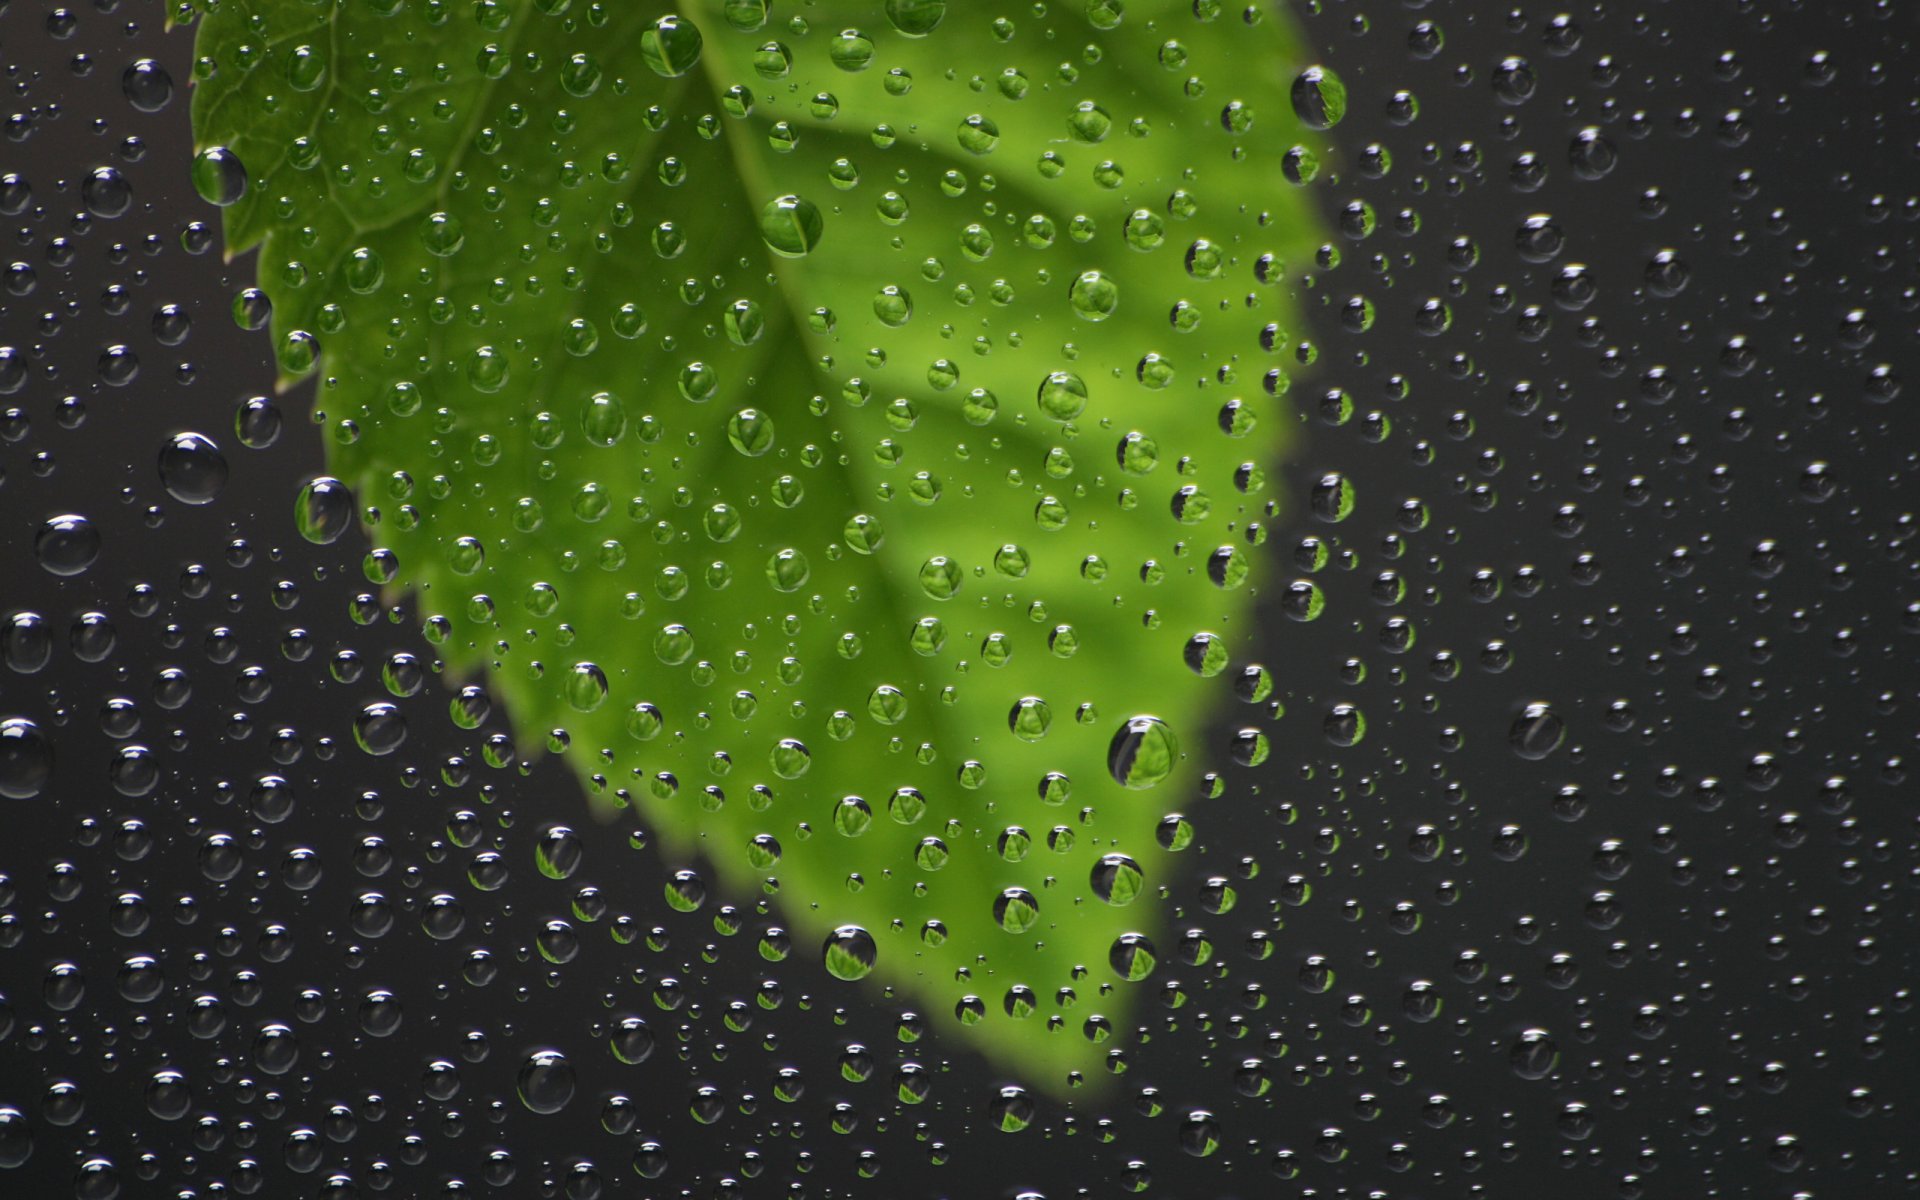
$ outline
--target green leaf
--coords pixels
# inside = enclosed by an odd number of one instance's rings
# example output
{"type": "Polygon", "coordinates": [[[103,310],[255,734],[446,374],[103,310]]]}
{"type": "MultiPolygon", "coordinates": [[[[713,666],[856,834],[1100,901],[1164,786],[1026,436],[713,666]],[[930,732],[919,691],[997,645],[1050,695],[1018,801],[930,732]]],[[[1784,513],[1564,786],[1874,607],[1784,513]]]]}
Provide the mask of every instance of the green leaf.
{"type": "MultiPolygon", "coordinates": [[[[229,251],[256,248],[286,383],[314,368],[329,460],[382,552],[369,577],[414,592],[429,634],[455,672],[485,672],[524,745],[560,744],[604,814],[631,808],[674,861],[710,864],[724,895],[768,892],[795,945],[844,979],[871,974],[1038,1086],[1060,1087],[1103,1059],[1095,1013],[1124,1031],[1154,953],[1125,934],[1161,935],[1154,906],[1127,902],[1174,879],[1155,828],[1192,801],[1226,680],[1205,678],[1244,653],[1265,555],[1255,549],[1272,500],[1262,481],[1292,421],[1281,399],[1298,313],[1283,275],[1314,252],[1317,230],[1280,164],[1300,132],[1287,97],[1304,60],[1278,15],[1208,2],[989,7],[921,0],[658,5],[555,0],[226,0],[203,16],[194,115],[204,193],[223,201],[229,251]],[[1040,1013],[1005,1016],[1001,999],[1014,983],[1035,989],[1040,1013]],[[968,994],[986,1001],[982,1021],[948,1018],[968,994]]],[[[336,485],[302,493],[302,531],[329,539],[346,525],[336,485]]],[[[706,884],[687,877],[664,900],[695,907],[706,884]]],[[[575,805],[557,796],[541,819],[569,820],[575,805]]]]}

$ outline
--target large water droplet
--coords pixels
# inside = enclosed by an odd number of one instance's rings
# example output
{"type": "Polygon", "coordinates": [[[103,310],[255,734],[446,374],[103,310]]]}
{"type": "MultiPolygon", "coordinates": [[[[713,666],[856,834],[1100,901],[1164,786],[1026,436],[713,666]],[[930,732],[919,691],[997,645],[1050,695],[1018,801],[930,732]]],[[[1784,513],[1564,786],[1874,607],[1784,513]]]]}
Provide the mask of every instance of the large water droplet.
{"type": "Polygon", "coordinates": [[[1188,1113],[1181,1123],[1178,1133],[1178,1140],[1181,1147],[1187,1154],[1197,1157],[1208,1157],[1217,1152],[1221,1145],[1221,1132],[1218,1122],[1212,1114],[1204,1110],[1196,1110],[1188,1113]]]}
{"type": "Polygon", "coordinates": [[[1138,863],[1128,855],[1120,853],[1109,853],[1102,856],[1093,866],[1090,873],[1090,886],[1096,896],[1103,901],[1117,907],[1132,903],[1144,885],[1144,875],[1138,863]]]}
{"type": "Polygon", "coordinates": [[[0,722],[0,795],[12,799],[28,799],[39,795],[51,776],[54,762],[53,744],[33,721],[22,718],[10,718],[0,722]]]}
{"type": "Polygon", "coordinates": [[[1043,413],[1055,420],[1065,422],[1074,420],[1084,412],[1088,402],[1088,390],[1083,380],[1071,371],[1053,371],[1043,379],[1037,391],[1037,401],[1043,413]]]}
{"type": "Polygon", "coordinates": [[[1516,717],[1509,731],[1509,745],[1523,759],[1538,761],[1553,753],[1565,739],[1565,721],[1544,702],[1529,703],[1520,715],[1516,717]]]}
{"type": "Polygon", "coordinates": [[[216,146],[204,149],[195,157],[192,168],[192,181],[196,190],[207,202],[220,207],[229,207],[244,197],[248,187],[248,173],[240,158],[229,148],[216,146]]]}
{"type": "Polygon", "coordinates": [[[907,37],[914,38],[923,37],[931,33],[943,21],[948,5],[947,0],[886,0],[885,9],[888,20],[898,32],[907,37]]]}
{"type": "Polygon", "coordinates": [[[572,665],[567,674],[564,687],[567,702],[575,711],[590,712],[600,707],[608,695],[608,682],[602,669],[592,662],[580,662],[572,665]]]}
{"type": "Polygon", "coordinates": [[[1510,1049],[1509,1060],[1514,1073],[1526,1080],[1540,1080],[1549,1076],[1558,1064],[1559,1056],[1557,1045],[1544,1029],[1528,1028],[1519,1035],[1510,1049]]]}
{"type": "Polygon", "coordinates": [[[9,669],[20,674],[33,674],[45,668],[51,659],[53,644],[51,629],[45,618],[31,611],[23,611],[14,614],[0,625],[0,660],[9,669]]]}
{"type": "Polygon", "coordinates": [[[24,1114],[18,1109],[11,1106],[0,1107],[0,1169],[13,1169],[23,1166],[33,1154],[34,1142],[31,1127],[24,1114]]]}
{"type": "Polygon", "coordinates": [[[1037,923],[1040,913],[1038,900],[1031,891],[1022,887],[1007,887],[993,901],[993,913],[996,923],[1007,932],[1018,934],[1027,931],[1037,923]]]}
{"type": "Polygon", "coordinates": [[[184,432],[170,438],[160,451],[157,470],[168,494],[181,502],[196,505],[206,504],[216,499],[228,481],[229,471],[227,460],[212,440],[198,433],[184,432]]]}
{"type": "Polygon", "coordinates": [[[101,539],[97,530],[86,517],[74,514],[66,514],[48,518],[35,535],[34,547],[37,559],[48,572],[64,577],[78,575],[92,565],[101,550],[101,539]]]}
{"type": "Polygon", "coordinates": [[[1088,321],[1097,322],[1107,319],[1118,309],[1119,287],[1109,276],[1096,269],[1082,272],[1071,285],[1069,296],[1075,314],[1088,321]]]}
{"type": "Polygon", "coordinates": [[[1010,1133],[1022,1131],[1030,1125],[1036,1112],[1035,1102],[1025,1089],[1014,1085],[1001,1087],[989,1105],[989,1124],[1003,1132],[1010,1133]]]}
{"type": "Polygon", "coordinates": [[[778,551],[769,558],[766,568],[766,575],[771,585],[779,592],[790,593],[798,590],[805,585],[810,577],[810,568],[806,556],[797,549],[787,548],[778,551]]]}
{"type": "Polygon", "coordinates": [[[371,755],[382,756],[393,752],[405,742],[408,730],[406,719],[397,705],[389,702],[374,702],[366,705],[354,719],[354,734],[356,742],[363,751],[371,755]]]}
{"type": "Polygon", "coordinates": [[[652,1031],[645,1020],[636,1016],[630,1016],[617,1021],[610,1039],[612,1052],[619,1061],[628,1065],[636,1065],[646,1060],[652,1054],[655,1039],[652,1031]]]}
{"type": "Polygon", "coordinates": [[[641,54],[648,67],[661,76],[675,77],[685,74],[699,62],[703,41],[700,31],[692,22],[682,17],[670,15],[659,18],[653,26],[641,35],[641,54]]]}
{"type": "Polygon", "coordinates": [[[760,227],[764,242],[780,256],[795,258],[806,256],[817,246],[823,234],[824,223],[818,207],[810,201],[797,195],[789,194],[774,199],[763,207],[760,217],[760,227]]]}
{"type": "Polygon", "coordinates": [[[1031,696],[1020,699],[1013,705],[1008,718],[1010,731],[1022,741],[1037,742],[1046,736],[1053,722],[1051,706],[1043,699],[1031,696]]]}
{"type": "Polygon", "coordinates": [[[958,564],[945,556],[935,556],[925,562],[919,572],[919,579],[924,593],[937,600],[951,600],[961,590],[962,572],[958,564]]]}
{"type": "Polygon", "coordinates": [[[1109,965],[1116,975],[1129,982],[1139,982],[1151,975],[1157,962],[1154,944],[1143,934],[1131,932],[1118,936],[1111,945],[1109,952],[1109,965]]]}
{"type": "Polygon", "coordinates": [[[850,981],[862,978],[871,972],[876,961],[877,947],[871,934],[861,926],[848,924],[837,927],[826,938],[823,949],[825,968],[837,978],[850,981]]]}
{"type": "Polygon", "coordinates": [[[1291,89],[1291,102],[1296,115],[1303,124],[1312,129],[1323,130],[1333,127],[1344,117],[1347,105],[1347,93],[1343,82],[1337,74],[1329,68],[1315,65],[1303,70],[1296,78],[1291,89]]]}
{"type": "Polygon", "coordinates": [[[763,411],[752,408],[743,408],[729,418],[727,433],[729,442],[738,453],[750,457],[761,457],[772,448],[775,438],[775,427],[772,418],[763,411]]]}
{"type": "Polygon", "coordinates": [[[1000,134],[997,123],[982,114],[972,114],[963,119],[957,131],[957,139],[963,148],[976,155],[987,155],[997,146],[1000,134]]]}
{"type": "Polygon", "coordinates": [[[519,1070],[516,1082],[518,1095],[527,1109],[540,1114],[554,1114],[564,1108],[574,1095],[576,1084],[575,1070],[564,1055],[556,1050],[541,1050],[530,1054],[519,1070]]]}
{"type": "Polygon", "coordinates": [[[808,748],[802,741],[792,738],[784,738],[777,741],[770,754],[770,764],[776,775],[783,779],[790,780],[798,779],[807,773],[811,765],[811,754],[808,748]]]}
{"type": "Polygon", "coordinates": [[[350,525],[354,510],[353,497],[345,484],[333,477],[321,476],[312,480],[303,488],[296,501],[296,526],[305,539],[316,544],[329,544],[338,539],[350,525]]]}
{"type": "Polygon", "coordinates": [[[1131,789],[1151,788],[1163,782],[1173,771],[1179,756],[1178,741],[1171,727],[1158,717],[1147,715],[1131,717],[1113,735],[1108,748],[1108,768],[1115,781],[1131,789]]]}
{"type": "Polygon", "coordinates": [[[172,77],[163,65],[150,58],[141,58],[128,65],[122,75],[122,92],[129,104],[138,111],[148,113],[160,111],[170,102],[174,87],[172,77]]]}
{"type": "Polygon", "coordinates": [[[82,200],[89,213],[102,218],[115,218],[124,214],[130,206],[133,194],[131,184],[121,172],[112,167],[100,167],[93,170],[82,184],[82,200]]]}

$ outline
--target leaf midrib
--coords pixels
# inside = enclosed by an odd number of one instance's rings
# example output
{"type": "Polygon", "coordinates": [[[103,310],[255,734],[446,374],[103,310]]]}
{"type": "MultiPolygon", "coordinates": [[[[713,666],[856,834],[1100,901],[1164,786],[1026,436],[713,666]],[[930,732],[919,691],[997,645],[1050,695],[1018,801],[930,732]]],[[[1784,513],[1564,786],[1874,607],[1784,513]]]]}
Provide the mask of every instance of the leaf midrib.
{"type": "MultiPolygon", "coordinates": [[[[922,659],[903,646],[914,617],[909,592],[901,585],[916,578],[918,563],[901,559],[903,539],[887,539],[875,554],[891,565],[883,572],[890,585],[874,589],[883,610],[890,656],[904,685],[910,678],[922,686],[912,690],[913,703],[924,708],[924,729],[934,745],[960,746],[970,734],[958,726],[958,715],[940,703],[936,664],[946,661],[945,655],[922,659]]],[[[756,197],[769,200],[778,192],[758,148],[765,144],[764,136],[751,141],[743,128],[741,136],[726,138],[743,209],[742,216],[758,239],[756,197]]],[[[794,340],[793,351],[807,357],[807,373],[816,383],[833,381],[819,370],[816,338],[808,332],[793,279],[803,271],[806,258],[788,259],[762,252],[772,263],[794,340]]],[[[955,788],[947,799],[954,815],[964,818],[965,836],[976,843],[987,834],[988,793],[955,788]]],[[[833,456],[849,502],[859,509],[858,496],[871,493],[876,473],[858,453],[848,453],[844,466],[833,456]]],[[[984,852],[955,857],[954,865],[965,862],[971,878],[986,886],[967,889],[985,897],[997,894],[1000,884],[992,880],[998,856],[984,852]]],[[[704,55],[700,70],[716,100],[727,83],[717,76],[718,55],[704,55]]],[[[840,140],[853,138],[851,133],[820,123],[808,127],[809,133],[840,140]]],[[[772,116],[752,116],[735,124],[758,131],[771,128],[772,116]]],[[[1013,190],[1044,209],[1044,202],[1024,184],[1013,190]]],[[[1051,921],[1044,926],[1021,939],[1050,940],[1051,921]]],[[[1025,443],[1036,436],[1022,426],[1010,437],[1025,443]]],[[[987,1031],[960,1027],[967,1041],[987,1035],[987,1031]]],[[[965,164],[956,154],[942,153],[943,160],[965,164]]],[[[968,503],[960,496],[948,496],[942,503],[968,503]]]]}

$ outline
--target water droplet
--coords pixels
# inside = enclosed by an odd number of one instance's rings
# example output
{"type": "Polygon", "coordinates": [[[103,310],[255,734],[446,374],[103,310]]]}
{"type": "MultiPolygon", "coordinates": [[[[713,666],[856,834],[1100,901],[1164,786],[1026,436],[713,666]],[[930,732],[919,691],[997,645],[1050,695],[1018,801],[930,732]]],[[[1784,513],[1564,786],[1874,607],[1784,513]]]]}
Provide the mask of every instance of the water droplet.
{"type": "Polygon", "coordinates": [[[99,217],[111,219],[123,215],[131,205],[133,194],[131,184],[118,169],[111,167],[94,168],[82,185],[82,200],[89,213],[99,217]]]}
{"type": "Polygon", "coordinates": [[[924,592],[935,600],[949,600],[959,593],[962,580],[962,571],[958,564],[944,556],[935,556],[925,562],[919,572],[919,581],[924,592]]]}
{"type": "Polygon", "coordinates": [[[1154,944],[1146,935],[1135,932],[1123,933],[1112,942],[1109,952],[1109,965],[1116,975],[1129,982],[1139,982],[1149,977],[1155,968],[1157,960],[1154,944]]]}
{"type": "Polygon", "coordinates": [[[371,755],[382,756],[397,750],[406,740],[408,729],[406,719],[397,705],[389,702],[373,702],[364,706],[354,721],[354,734],[356,742],[363,751],[371,755]]]}
{"type": "Polygon", "coordinates": [[[0,1106],[0,1169],[16,1169],[24,1165],[32,1155],[34,1143],[31,1127],[24,1114],[18,1109],[11,1106],[0,1106]]]}
{"type": "Polygon", "coordinates": [[[829,43],[829,58],[841,71],[858,72],[866,70],[871,65],[875,50],[874,42],[858,29],[846,29],[833,37],[829,43]]]}
{"type": "Polygon", "coordinates": [[[45,668],[50,661],[53,649],[53,639],[49,623],[39,614],[29,611],[14,613],[0,627],[0,660],[11,670],[20,674],[34,674],[45,668]]]}
{"type": "Polygon", "coordinates": [[[12,799],[30,799],[39,795],[52,775],[54,760],[53,744],[33,721],[22,718],[8,718],[0,722],[0,795],[12,799]]]}
{"type": "Polygon", "coordinates": [[[998,144],[1000,134],[998,124],[982,114],[972,114],[963,119],[958,128],[957,137],[960,145],[972,154],[983,155],[990,153],[998,144]]]}
{"type": "Polygon", "coordinates": [[[616,1059],[625,1065],[637,1065],[645,1061],[652,1053],[655,1041],[653,1033],[645,1020],[636,1016],[629,1016],[617,1021],[610,1037],[611,1050],[616,1059]]]}
{"type": "Polygon", "coordinates": [[[724,0],[723,11],[726,19],[731,26],[739,30],[749,32],[759,29],[764,25],[770,14],[771,0],[724,0]]]}
{"type": "Polygon", "coordinates": [[[1221,1133],[1218,1122],[1212,1114],[1204,1110],[1195,1110],[1186,1115],[1179,1126],[1178,1141],[1182,1150],[1195,1157],[1208,1157],[1217,1152],[1221,1145],[1221,1133]]]}
{"type": "Polygon", "coordinates": [[[150,58],[141,58],[128,65],[123,72],[121,82],[123,95],[132,107],[142,113],[157,113],[169,103],[174,89],[172,77],[163,65],[150,58]]]}
{"type": "Polygon", "coordinates": [[[171,437],[161,448],[158,464],[160,478],[168,494],[184,503],[198,505],[210,503],[220,495],[229,477],[228,463],[216,444],[210,439],[198,433],[186,432],[171,437]]]}
{"type": "Polygon", "coordinates": [[[887,285],[876,293],[873,303],[873,310],[877,318],[885,325],[896,328],[905,325],[912,318],[913,306],[911,295],[904,289],[894,285],[887,285]]]}
{"type": "Polygon", "coordinates": [[[748,842],[746,854],[749,863],[756,871],[769,871],[778,864],[782,856],[782,848],[778,840],[770,834],[762,833],[753,836],[748,842]]]}
{"type": "Polygon", "coordinates": [[[794,592],[805,586],[810,577],[810,568],[806,556],[797,549],[787,548],[778,551],[769,558],[766,568],[766,577],[776,591],[787,593],[794,592]]]}
{"type": "Polygon", "coordinates": [[[1009,933],[1020,934],[1031,928],[1038,922],[1040,913],[1038,900],[1029,889],[1015,886],[1003,889],[993,902],[993,915],[997,924],[1009,933]]]}
{"type": "Polygon", "coordinates": [[[349,489],[340,480],[327,476],[320,476],[307,483],[296,499],[296,527],[305,539],[316,544],[330,544],[339,538],[350,526],[354,513],[354,501],[349,489]]]}
{"type": "Polygon", "coordinates": [[[1544,759],[1560,747],[1565,737],[1565,721],[1545,703],[1535,702],[1527,705],[1510,727],[1508,739],[1511,747],[1521,758],[1533,761],[1544,759]]]}
{"type": "Polygon", "coordinates": [[[310,92],[317,88],[326,77],[327,69],[327,60],[323,53],[312,45],[302,44],[293,48],[285,58],[285,77],[289,85],[297,91],[310,92]]]}
{"type": "Polygon", "coordinates": [[[886,0],[885,9],[888,20],[898,32],[907,37],[914,38],[924,37],[933,32],[943,20],[948,6],[947,0],[886,0]]]}
{"type": "Polygon", "coordinates": [[[583,434],[592,445],[604,448],[614,446],[626,431],[627,419],[624,406],[618,398],[607,392],[597,392],[589,398],[582,412],[581,423],[583,434]]]}
{"type": "Polygon", "coordinates": [[[246,448],[258,450],[270,447],[277,441],[282,425],[282,416],[277,406],[265,397],[253,397],[244,401],[235,409],[234,422],[236,437],[246,448]]]}
{"type": "Polygon", "coordinates": [[[826,937],[823,949],[824,963],[829,973],[842,980],[851,981],[863,978],[873,970],[877,955],[877,947],[871,934],[861,926],[848,924],[837,927],[826,937]]]}
{"type": "Polygon", "coordinates": [[[256,1034],[252,1046],[252,1056],[255,1064],[261,1072],[276,1076],[288,1073],[297,1064],[300,1053],[299,1043],[293,1031],[287,1025],[275,1023],[265,1026],[256,1034]]]}
{"type": "Polygon", "coordinates": [[[1032,1123],[1036,1112],[1035,1102],[1025,1089],[1014,1085],[1009,1085],[1001,1087],[989,1104],[989,1123],[1002,1132],[1011,1133],[1023,1131],[1032,1123]]]}
{"type": "Polygon", "coordinates": [[[34,547],[36,556],[43,568],[55,575],[66,577],[77,575],[88,569],[97,558],[101,548],[101,535],[86,517],[74,514],[64,514],[47,519],[35,534],[34,547]]]}
{"type": "Polygon", "coordinates": [[[572,665],[567,673],[564,687],[567,701],[570,707],[579,712],[590,712],[599,708],[608,695],[608,682],[602,669],[592,662],[580,662],[572,665]]]}
{"type": "Polygon", "coordinates": [[[845,837],[852,838],[863,836],[871,827],[873,818],[871,807],[865,799],[855,794],[842,797],[835,805],[832,815],[832,823],[837,832],[845,837]]]}
{"type": "Polygon", "coordinates": [[[907,697],[897,686],[882,683],[870,693],[868,704],[869,715],[877,722],[884,725],[894,725],[905,719],[908,707],[907,697]]]}
{"type": "Polygon", "coordinates": [[[758,457],[765,454],[774,446],[775,430],[773,419],[761,410],[745,407],[728,419],[727,434],[729,443],[740,454],[750,457],[758,457]]]}
{"type": "Polygon", "coordinates": [[[1070,287],[1069,298],[1076,315],[1091,322],[1104,321],[1118,309],[1119,288],[1112,278],[1097,269],[1090,269],[1080,274],[1070,287]]]}
{"type": "Polygon", "coordinates": [[[1613,144],[1598,127],[1589,126],[1578,131],[1570,144],[1568,155],[1570,164],[1576,176],[1584,180],[1598,180],[1611,173],[1618,160],[1618,152],[1613,144]]]}
{"type": "Polygon", "coordinates": [[[1090,872],[1090,887],[1099,899],[1116,907],[1128,905],[1136,899],[1144,885],[1144,874],[1137,862],[1128,855],[1120,853],[1107,853],[1097,860],[1090,872]]]}
{"type": "Polygon", "coordinates": [[[231,206],[244,197],[248,187],[248,173],[238,155],[228,148],[216,146],[207,148],[199,152],[194,159],[191,171],[193,185],[201,197],[209,203],[221,207],[231,206]]]}
{"type": "Polygon", "coordinates": [[[850,517],[843,529],[843,538],[847,546],[858,554],[872,555],[885,543],[885,532],[879,517],[869,514],[861,513],[850,517]]]}
{"type": "Polygon", "coordinates": [[[553,1050],[538,1050],[529,1055],[518,1072],[516,1083],[517,1092],[523,1104],[534,1113],[548,1115],[561,1111],[573,1097],[576,1086],[575,1069],[561,1052],[553,1050]]]}
{"type": "Polygon", "coordinates": [[[1299,120],[1310,129],[1326,130],[1339,123],[1344,116],[1347,104],[1347,93],[1343,81],[1331,68],[1316,65],[1306,68],[1295,79],[1290,93],[1293,109],[1299,120]]]}
{"type": "Polygon", "coordinates": [[[1038,388],[1037,399],[1042,412],[1053,419],[1064,423],[1074,420],[1084,412],[1088,402],[1088,392],[1085,382],[1077,375],[1068,371],[1053,371],[1045,377],[1038,388]]]}
{"type": "Polygon", "coordinates": [[[1162,784],[1172,773],[1179,759],[1178,741],[1171,727],[1160,718],[1148,715],[1131,717],[1117,729],[1110,742],[1108,750],[1108,769],[1115,781],[1130,789],[1146,789],[1162,784]]]}
{"type": "Polygon", "coordinates": [[[703,906],[708,894],[707,884],[699,873],[691,869],[683,868],[672,873],[663,889],[663,895],[669,906],[676,911],[685,913],[695,911],[703,906]]]}
{"type": "Polygon", "coordinates": [[[641,37],[641,55],[647,66],[657,74],[670,78],[686,74],[700,61],[703,41],[700,31],[692,22],[682,17],[671,15],[661,17],[641,37]]]}
{"type": "Polygon", "coordinates": [[[780,779],[793,780],[804,776],[811,767],[811,755],[806,745],[798,739],[784,738],[776,742],[770,754],[770,766],[780,779]]]}
{"type": "Polygon", "coordinates": [[[1192,636],[1184,647],[1183,658],[1186,664],[1194,673],[1203,677],[1217,676],[1227,668],[1229,661],[1229,654],[1224,639],[1213,633],[1201,632],[1192,636]]]}
{"type": "Polygon", "coordinates": [[[1022,741],[1037,742],[1046,736],[1052,724],[1052,710],[1045,700],[1029,696],[1016,701],[1009,714],[1008,721],[1011,733],[1022,741]]]}
{"type": "Polygon", "coordinates": [[[1509,1062],[1515,1074],[1526,1080],[1541,1080],[1551,1074],[1558,1065],[1559,1053],[1557,1046],[1544,1029],[1532,1028],[1523,1031],[1516,1039],[1509,1053],[1509,1062]]]}
{"type": "Polygon", "coordinates": [[[763,207],[760,217],[760,228],[765,243],[778,254],[785,257],[796,258],[805,256],[819,244],[824,231],[824,222],[818,207],[810,201],[797,195],[789,194],[770,201],[763,207]]]}
{"type": "Polygon", "coordinates": [[[654,642],[655,655],[661,662],[671,666],[680,665],[692,656],[695,646],[695,639],[691,631],[679,623],[672,623],[662,627],[655,637],[654,642]]]}

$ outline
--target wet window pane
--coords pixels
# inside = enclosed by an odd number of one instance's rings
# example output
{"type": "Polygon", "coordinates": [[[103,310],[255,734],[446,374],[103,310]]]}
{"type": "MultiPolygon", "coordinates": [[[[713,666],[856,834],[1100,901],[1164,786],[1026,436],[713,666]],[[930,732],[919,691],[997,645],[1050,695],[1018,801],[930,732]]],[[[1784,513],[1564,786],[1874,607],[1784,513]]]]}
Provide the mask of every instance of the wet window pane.
{"type": "Polygon", "coordinates": [[[1917,1186],[1901,1127],[1912,990],[1915,426],[1905,415],[1916,303],[1915,14],[1895,2],[1487,6],[1460,0],[1062,0],[1002,6],[947,0],[207,0],[0,4],[8,109],[0,176],[0,557],[0,1196],[952,1197],[1896,1196],[1917,1186]]]}

